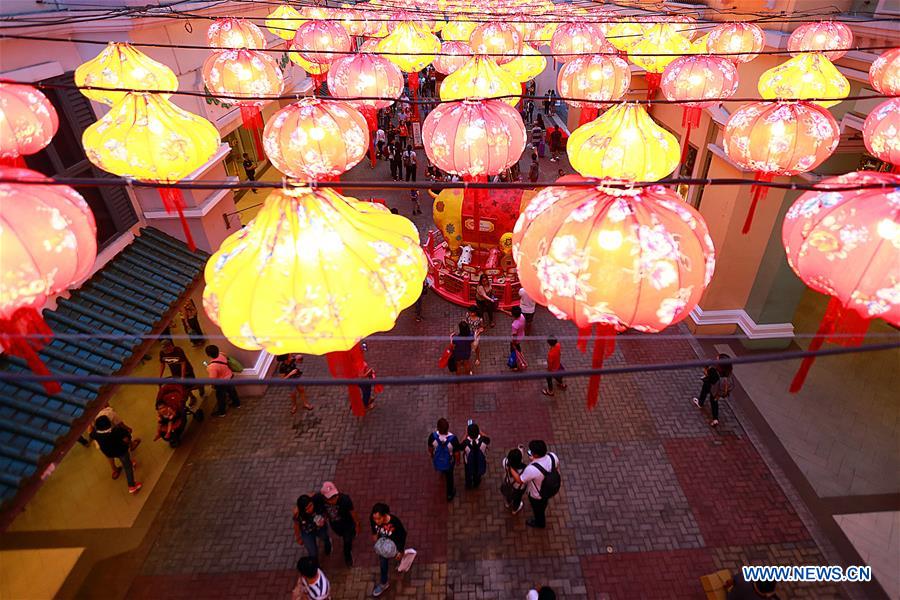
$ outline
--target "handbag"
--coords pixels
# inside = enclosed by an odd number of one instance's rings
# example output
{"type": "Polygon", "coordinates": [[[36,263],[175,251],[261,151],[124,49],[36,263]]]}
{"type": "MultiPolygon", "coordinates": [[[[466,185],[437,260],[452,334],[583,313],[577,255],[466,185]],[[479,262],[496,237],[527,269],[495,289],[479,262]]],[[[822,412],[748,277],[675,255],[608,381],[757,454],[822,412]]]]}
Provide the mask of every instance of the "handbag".
{"type": "Polygon", "coordinates": [[[517,353],[515,349],[511,349],[510,354],[507,361],[507,366],[511,369],[515,369],[517,365],[517,353]]]}
{"type": "Polygon", "coordinates": [[[439,359],[438,364],[439,368],[445,368],[448,366],[453,350],[453,344],[449,344],[445,349],[443,353],[439,359]]]}

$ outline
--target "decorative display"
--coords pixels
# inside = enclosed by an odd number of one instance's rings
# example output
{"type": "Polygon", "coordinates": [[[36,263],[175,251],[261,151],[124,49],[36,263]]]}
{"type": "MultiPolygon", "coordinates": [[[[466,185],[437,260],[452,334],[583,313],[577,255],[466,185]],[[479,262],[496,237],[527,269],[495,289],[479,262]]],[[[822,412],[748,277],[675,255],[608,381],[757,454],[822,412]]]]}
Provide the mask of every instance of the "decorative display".
{"type": "Polygon", "coordinates": [[[830,21],[820,21],[822,22],[806,23],[801,25],[793,31],[788,40],[787,47],[792,52],[823,52],[829,60],[835,61],[843,57],[851,47],[853,42],[853,33],[849,26],[843,23],[830,21]]]}
{"type": "Polygon", "coordinates": [[[718,25],[709,33],[706,43],[707,50],[714,54],[722,55],[736,63],[749,62],[757,58],[765,46],[765,35],[762,29],[754,23],[742,22],[731,22],[718,25]]]}
{"type": "Polygon", "coordinates": [[[599,28],[590,23],[585,22],[561,23],[552,34],[550,45],[555,60],[565,63],[574,60],[580,56],[600,52],[605,39],[599,28]]]}
{"type": "Polygon", "coordinates": [[[521,92],[521,83],[515,80],[489,57],[477,55],[469,59],[466,64],[445,78],[440,87],[440,99],[446,101],[469,99],[485,99],[498,98],[514,107],[518,103],[521,92]]]}
{"type": "Polygon", "coordinates": [[[301,14],[291,6],[287,4],[281,4],[276,8],[266,17],[265,24],[266,28],[273,34],[285,40],[291,40],[295,37],[295,33],[298,28],[303,22],[301,14]]]}
{"type": "Polygon", "coordinates": [[[557,80],[557,91],[570,107],[581,107],[580,126],[596,118],[599,106],[590,102],[584,102],[578,99],[601,101],[619,100],[625,95],[631,83],[631,73],[627,62],[618,56],[600,55],[580,56],[568,62],[560,69],[557,80]]]}
{"type": "Polygon", "coordinates": [[[900,47],[887,50],[876,59],[872,64],[869,71],[869,79],[874,89],[881,93],[894,96],[900,95],[900,47]]]}
{"type": "Polygon", "coordinates": [[[647,84],[647,98],[652,99],[658,90],[661,82],[661,75],[668,64],[677,59],[679,55],[689,53],[691,49],[691,41],[676,31],[676,26],[670,23],[656,23],[646,29],[638,42],[631,46],[629,53],[629,58],[633,63],[646,71],[645,79],[647,84]]]}
{"type": "Polygon", "coordinates": [[[266,47],[264,35],[258,26],[246,20],[229,17],[215,20],[208,29],[207,37],[210,47],[222,49],[262,49],[266,47]]]}
{"type": "Polygon", "coordinates": [[[469,40],[469,45],[476,54],[490,55],[499,66],[511,61],[522,53],[523,37],[516,28],[510,24],[500,21],[480,23],[473,31],[469,40]]]}
{"type": "Polygon", "coordinates": [[[500,65],[500,68],[507,72],[514,80],[521,82],[526,82],[540,75],[545,69],[547,65],[547,60],[543,55],[528,44],[523,44],[521,55],[504,64],[500,65]]]}
{"type": "Polygon", "coordinates": [[[4,83],[0,83],[0,166],[25,166],[21,156],[34,154],[42,150],[50,143],[58,128],[58,117],[54,107],[43,93],[30,86],[4,83]]]}
{"type": "Polygon", "coordinates": [[[341,55],[349,52],[351,48],[351,40],[346,30],[339,23],[325,20],[309,20],[299,26],[292,43],[293,47],[303,58],[312,63],[321,64],[330,64],[341,55]]]}
{"type": "Polygon", "coordinates": [[[445,75],[450,75],[460,68],[471,58],[473,54],[470,47],[467,43],[458,41],[444,41],[441,47],[440,54],[435,59],[433,63],[434,69],[438,72],[445,75]]]}
{"type": "MultiPolygon", "coordinates": [[[[412,101],[418,98],[419,72],[434,60],[441,47],[441,41],[429,30],[408,21],[404,21],[397,24],[394,30],[377,45],[378,52],[385,52],[385,58],[397,65],[400,69],[409,74],[407,79],[412,101]],[[402,54],[408,51],[412,54],[402,54]]],[[[417,103],[412,105],[414,119],[419,121],[419,107],[417,103]]]]}
{"type": "Polygon", "coordinates": [[[834,100],[813,100],[814,103],[826,108],[839,104],[841,98],[846,98],[850,91],[850,82],[822,53],[805,53],[796,56],[762,74],[758,83],[758,89],[762,98],[787,100],[792,99],[802,100],[828,98],[837,98],[834,100]]]}
{"type": "Polygon", "coordinates": [[[92,89],[84,89],[84,86],[91,87],[146,90],[174,91],[178,90],[178,81],[174,72],[167,66],[154,60],[128,43],[111,42],[96,57],[80,65],[74,72],[74,83],[81,88],[81,93],[91,100],[112,106],[123,98],[127,92],[92,89]]]}
{"type": "Polygon", "coordinates": [[[863,136],[866,149],[875,157],[894,166],[894,172],[900,171],[900,97],[889,99],[879,105],[869,114],[864,123],[863,130],[863,136]]]}
{"type": "Polygon", "coordinates": [[[631,50],[632,46],[639,42],[644,30],[643,26],[633,20],[620,21],[609,27],[605,38],[617,49],[623,52],[627,52],[631,50]]]}
{"type": "Polygon", "coordinates": [[[441,35],[444,41],[455,41],[468,43],[478,23],[470,21],[460,20],[451,20],[442,28],[441,35]]]}

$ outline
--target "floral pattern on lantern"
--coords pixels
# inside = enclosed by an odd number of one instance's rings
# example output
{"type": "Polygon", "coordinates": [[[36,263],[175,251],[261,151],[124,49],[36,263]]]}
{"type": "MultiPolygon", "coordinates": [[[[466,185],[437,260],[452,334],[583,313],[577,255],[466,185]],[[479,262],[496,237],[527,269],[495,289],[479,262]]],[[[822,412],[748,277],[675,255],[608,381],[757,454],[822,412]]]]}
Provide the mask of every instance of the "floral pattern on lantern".
{"type": "Polygon", "coordinates": [[[466,42],[456,41],[446,41],[442,43],[440,53],[433,62],[433,66],[436,71],[445,75],[450,75],[467,63],[473,54],[470,47],[466,42]]]}
{"type": "Polygon", "coordinates": [[[900,47],[887,50],[876,59],[872,64],[869,71],[869,79],[874,89],[881,93],[893,96],[900,95],[900,47]]]}
{"type": "Polygon", "coordinates": [[[15,163],[23,156],[39,152],[49,144],[58,129],[58,117],[55,109],[44,94],[31,86],[4,83],[0,83],[0,162],[15,163]]]}
{"type": "Polygon", "coordinates": [[[561,23],[552,34],[550,46],[555,59],[561,62],[566,63],[575,59],[582,55],[594,54],[601,51],[605,38],[599,28],[588,22],[561,23]]]}
{"type": "Polygon", "coordinates": [[[327,76],[328,88],[332,96],[339,98],[370,97],[383,99],[348,101],[350,105],[360,110],[364,107],[370,107],[377,110],[390,107],[394,102],[385,98],[399,98],[403,91],[404,80],[402,72],[396,65],[384,58],[373,54],[362,53],[349,55],[336,59],[332,64],[327,76]]]}
{"type": "Polygon", "coordinates": [[[618,56],[600,55],[580,56],[566,63],[560,70],[557,80],[557,89],[560,96],[564,98],[568,105],[574,107],[590,106],[590,104],[577,99],[597,101],[612,101],[621,99],[628,90],[631,80],[631,74],[627,62],[618,56]]]}
{"type": "MultiPolygon", "coordinates": [[[[769,99],[791,99],[804,100],[816,98],[846,98],[850,91],[850,83],[847,79],[824,54],[811,52],[798,55],[763,73],[758,82],[758,89],[762,98],[769,99]]],[[[814,101],[814,103],[827,108],[841,103],[839,100],[814,101]]]]}
{"type": "Polygon", "coordinates": [[[625,18],[625,20],[617,22],[607,28],[606,39],[617,49],[623,52],[628,52],[633,46],[639,42],[644,32],[644,28],[640,23],[634,22],[634,18],[625,18]]]}
{"type": "Polygon", "coordinates": [[[284,78],[276,60],[270,54],[254,50],[240,49],[214,52],[204,63],[202,70],[203,81],[212,96],[220,96],[225,105],[238,104],[260,106],[268,101],[257,98],[261,96],[278,96],[284,91],[284,78]]]}
{"type": "Polygon", "coordinates": [[[473,31],[469,40],[469,45],[476,54],[483,54],[490,55],[500,65],[510,62],[522,52],[523,38],[517,29],[510,24],[503,22],[486,22],[478,25],[473,31]]]}
{"type": "Polygon", "coordinates": [[[829,60],[836,61],[845,55],[853,43],[853,34],[851,29],[844,23],[829,21],[806,23],[801,25],[791,33],[787,43],[787,49],[793,53],[808,52],[823,52],[829,60]]]}
{"type": "Polygon", "coordinates": [[[262,49],[266,48],[265,38],[260,28],[253,23],[245,20],[230,17],[216,20],[209,26],[207,37],[210,47],[224,49],[262,49]]]}
{"type": "Polygon", "coordinates": [[[469,59],[466,64],[444,79],[440,87],[440,100],[447,101],[469,99],[486,99],[510,96],[501,100],[514,107],[518,102],[521,91],[521,84],[499,66],[489,57],[477,55],[469,59]]]}
{"type": "Polygon", "coordinates": [[[363,11],[358,10],[351,8],[343,8],[337,11],[340,18],[340,23],[351,37],[361,36],[365,35],[369,27],[367,20],[363,11]]]}
{"type": "Polygon", "coordinates": [[[649,74],[661,74],[667,65],[683,54],[691,52],[691,41],[677,31],[677,26],[670,23],[655,23],[646,29],[637,43],[633,44],[629,50],[629,59],[636,65],[642,68],[649,74]]]}
{"type": "Polygon", "coordinates": [[[307,61],[318,64],[330,64],[340,55],[349,53],[351,46],[350,37],[342,26],[336,22],[323,20],[311,20],[303,23],[297,30],[292,43],[293,48],[307,61]]]}
{"type": "MultiPolygon", "coordinates": [[[[90,87],[168,91],[175,92],[178,88],[178,81],[174,72],[167,66],[154,60],[128,43],[111,42],[96,57],[80,65],[74,72],[74,83],[81,88],[81,93],[88,98],[97,102],[111,106],[122,99],[127,92],[85,89],[84,86],[90,87]]],[[[169,94],[163,96],[169,98],[169,94]]]]}
{"type": "Polygon", "coordinates": [[[521,56],[517,57],[510,61],[499,66],[515,80],[521,82],[526,82],[540,75],[545,69],[547,65],[547,60],[543,55],[528,44],[523,44],[521,56]]]}
{"type": "Polygon", "coordinates": [[[472,34],[479,24],[476,22],[461,20],[450,20],[444,27],[440,33],[444,41],[456,41],[468,43],[472,34]]]}
{"type": "Polygon", "coordinates": [[[472,100],[438,104],[424,120],[423,133],[426,153],[430,161],[441,170],[450,173],[477,177],[495,175],[507,169],[518,161],[525,147],[526,135],[524,124],[518,110],[498,100],[472,100]]]}
{"type": "Polygon", "coordinates": [[[365,336],[392,329],[399,313],[418,299],[427,268],[416,228],[408,219],[395,215],[379,205],[341,196],[332,190],[301,188],[273,191],[256,217],[243,229],[228,237],[206,265],[203,301],[207,313],[237,347],[254,350],[263,349],[276,354],[291,352],[318,355],[350,349],[365,336]]]}
{"type": "Polygon", "coordinates": [[[900,97],[889,99],[877,106],[866,118],[863,128],[863,136],[866,149],[874,156],[883,161],[894,165],[896,170],[900,165],[900,97]]]}
{"type": "Polygon", "coordinates": [[[730,22],[716,26],[708,35],[706,46],[709,53],[720,55],[737,63],[749,62],[757,58],[765,46],[765,35],[762,29],[754,23],[742,22],[730,22]]]}
{"type": "Polygon", "coordinates": [[[615,105],[597,119],[578,128],[572,133],[567,144],[567,151],[572,167],[585,177],[609,178],[637,181],[654,181],[670,175],[678,165],[680,156],[678,142],[672,134],[655,123],[642,105],[624,103],[615,105]]]}
{"type": "Polygon", "coordinates": [[[306,98],[277,111],[266,124],[263,139],[265,151],[273,165],[280,171],[293,178],[317,180],[339,176],[360,162],[364,157],[369,145],[368,127],[364,116],[346,102],[306,98]]]}
{"type": "Polygon", "coordinates": [[[267,29],[273,34],[285,40],[292,40],[298,27],[303,23],[302,15],[291,6],[287,4],[282,4],[273,10],[266,18],[264,23],[267,29]]]}

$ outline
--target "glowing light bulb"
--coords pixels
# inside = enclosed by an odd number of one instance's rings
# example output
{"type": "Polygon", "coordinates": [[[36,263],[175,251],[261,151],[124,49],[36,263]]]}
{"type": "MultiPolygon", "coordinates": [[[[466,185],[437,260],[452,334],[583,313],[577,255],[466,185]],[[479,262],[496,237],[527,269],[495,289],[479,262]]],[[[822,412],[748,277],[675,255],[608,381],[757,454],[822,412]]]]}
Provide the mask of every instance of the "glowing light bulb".
{"type": "Polygon", "coordinates": [[[325,136],[325,132],[319,127],[313,127],[309,132],[310,137],[314,140],[318,141],[322,140],[325,136]]]}
{"type": "Polygon", "coordinates": [[[623,241],[623,237],[621,232],[617,230],[607,230],[605,229],[598,232],[597,239],[598,245],[603,249],[607,251],[614,251],[620,248],[623,241]]]}
{"type": "Polygon", "coordinates": [[[896,244],[900,239],[900,225],[892,219],[886,218],[880,221],[877,226],[877,231],[880,237],[891,242],[896,244]]]}

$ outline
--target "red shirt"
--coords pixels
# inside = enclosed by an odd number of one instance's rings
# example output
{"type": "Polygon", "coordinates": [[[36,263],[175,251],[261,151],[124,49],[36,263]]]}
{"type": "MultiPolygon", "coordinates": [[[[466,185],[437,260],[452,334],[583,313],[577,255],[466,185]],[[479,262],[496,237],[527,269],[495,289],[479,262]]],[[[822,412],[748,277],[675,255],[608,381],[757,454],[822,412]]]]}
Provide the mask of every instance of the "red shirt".
{"type": "Polygon", "coordinates": [[[548,369],[550,371],[556,371],[560,370],[561,362],[561,345],[559,342],[554,346],[549,349],[547,357],[548,369]]]}

